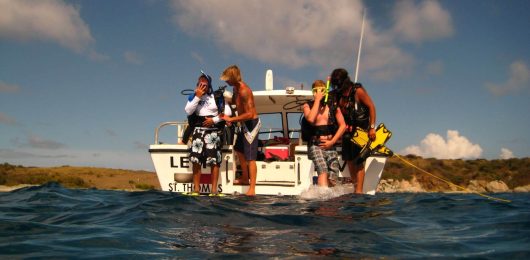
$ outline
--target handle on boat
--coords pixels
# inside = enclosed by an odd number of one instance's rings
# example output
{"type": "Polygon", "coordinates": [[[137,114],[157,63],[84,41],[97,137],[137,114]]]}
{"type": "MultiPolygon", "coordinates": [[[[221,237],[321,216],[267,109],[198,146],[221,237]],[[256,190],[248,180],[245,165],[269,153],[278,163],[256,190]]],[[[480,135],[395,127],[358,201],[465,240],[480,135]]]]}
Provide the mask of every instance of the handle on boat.
{"type": "Polygon", "coordinates": [[[159,144],[159,130],[163,127],[170,125],[176,126],[178,130],[177,131],[177,139],[180,139],[180,131],[181,133],[180,127],[185,127],[187,124],[187,122],[184,122],[175,121],[171,122],[165,122],[160,124],[155,130],[155,137],[154,144],[159,144]]]}
{"type": "Polygon", "coordinates": [[[229,183],[230,183],[230,181],[228,173],[228,161],[230,158],[230,156],[227,156],[225,159],[225,170],[226,182],[229,183]]]}

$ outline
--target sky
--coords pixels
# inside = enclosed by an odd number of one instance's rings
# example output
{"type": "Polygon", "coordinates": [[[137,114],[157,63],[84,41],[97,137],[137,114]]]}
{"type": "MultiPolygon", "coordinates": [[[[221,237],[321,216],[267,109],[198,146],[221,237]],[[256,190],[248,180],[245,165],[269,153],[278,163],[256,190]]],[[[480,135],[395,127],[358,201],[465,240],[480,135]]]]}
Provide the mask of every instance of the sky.
{"type": "Polygon", "coordinates": [[[161,122],[186,120],[184,109],[186,100],[180,90],[193,88],[201,69],[213,76],[214,86],[224,85],[218,78],[225,67],[236,64],[241,68],[243,79],[254,90],[263,90],[266,69],[273,69],[275,90],[290,86],[309,86],[316,78],[325,80],[334,68],[345,67],[354,80],[363,10],[366,16],[358,79],[364,86],[376,105],[377,123],[384,122],[394,135],[387,144],[394,152],[444,159],[496,159],[530,157],[530,15],[530,0],[439,1],[379,1],[223,0],[164,1],[160,0],[107,1],[103,0],[0,0],[0,162],[29,166],[57,166],[66,165],[148,170],[154,170],[147,147],[154,142],[154,130],[161,122]]]}

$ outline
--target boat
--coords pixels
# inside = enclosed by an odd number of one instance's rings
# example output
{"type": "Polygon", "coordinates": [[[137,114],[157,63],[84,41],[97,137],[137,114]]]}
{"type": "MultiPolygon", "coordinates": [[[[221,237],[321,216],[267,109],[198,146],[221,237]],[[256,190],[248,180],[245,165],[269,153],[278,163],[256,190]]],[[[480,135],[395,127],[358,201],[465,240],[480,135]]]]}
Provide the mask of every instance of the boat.
{"type": "MultiPolygon", "coordinates": [[[[300,119],[303,114],[302,105],[304,101],[312,99],[312,91],[291,87],[275,90],[273,86],[272,70],[268,70],[265,78],[265,90],[253,91],[256,109],[262,122],[262,126],[258,136],[259,142],[257,166],[256,195],[264,195],[297,196],[306,191],[316,184],[317,175],[312,162],[308,157],[307,146],[301,137],[300,126],[300,119]]],[[[163,122],[155,130],[154,143],[149,146],[149,150],[162,191],[186,193],[193,191],[192,174],[192,165],[189,159],[189,148],[187,144],[180,143],[187,122],[163,122]],[[173,142],[161,142],[159,135],[160,130],[167,127],[175,127],[176,138],[172,138],[173,142]]],[[[245,194],[250,186],[233,183],[241,172],[232,143],[224,143],[222,150],[222,163],[220,167],[218,185],[218,192],[225,194],[245,194]]],[[[363,189],[364,194],[374,195],[388,156],[379,154],[367,158],[365,165],[365,175],[363,189]]],[[[201,174],[200,192],[205,194],[211,191],[210,167],[205,167],[201,174]]],[[[339,180],[351,177],[346,164],[340,158],[340,146],[338,146],[340,166],[339,180]]],[[[225,138],[229,140],[234,138],[225,138]]]]}

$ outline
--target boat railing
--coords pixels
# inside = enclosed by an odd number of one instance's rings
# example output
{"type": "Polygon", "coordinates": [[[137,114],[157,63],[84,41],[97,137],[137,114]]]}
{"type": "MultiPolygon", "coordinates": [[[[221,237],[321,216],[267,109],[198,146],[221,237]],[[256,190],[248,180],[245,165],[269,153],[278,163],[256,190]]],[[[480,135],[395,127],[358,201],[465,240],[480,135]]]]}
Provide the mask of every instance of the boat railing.
{"type": "MultiPolygon", "coordinates": [[[[184,131],[188,125],[188,121],[171,121],[169,122],[164,122],[159,125],[155,130],[155,133],[154,144],[161,144],[159,141],[160,134],[159,133],[162,128],[169,126],[173,126],[177,128],[177,143],[181,142],[184,131]]],[[[289,134],[289,138],[293,140],[293,134],[298,133],[299,144],[302,144],[301,134],[301,130],[298,128],[290,128],[288,132],[289,134]]],[[[281,129],[269,128],[266,130],[259,133],[262,134],[268,134],[268,139],[272,138],[271,134],[276,133],[282,133],[281,129]]]]}
{"type": "Polygon", "coordinates": [[[177,129],[177,143],[181,141],[183,133],[188,124],[188,122],[186,121],[173,121],[171,122],[164,122],[159,125],[155,130],[155,137],[154,144],[160,144],[159,141],[159,132],[161,128],[168,126],[175,126],[177,129]]]}

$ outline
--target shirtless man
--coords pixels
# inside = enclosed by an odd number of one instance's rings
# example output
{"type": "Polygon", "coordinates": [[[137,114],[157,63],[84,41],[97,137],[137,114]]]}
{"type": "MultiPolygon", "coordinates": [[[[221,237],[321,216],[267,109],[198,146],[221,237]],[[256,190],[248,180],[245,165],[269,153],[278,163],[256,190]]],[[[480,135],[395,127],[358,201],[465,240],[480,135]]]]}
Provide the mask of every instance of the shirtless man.
{"type": "Polygon", "coordinates": [[[233,87],[233,94],[232,101],[236,106],[237,116],[233,117],[222,115],[222,119],[229,123],[236,122],[240,122],[242,131],[238,131],[236,143],[234,148],[241,164],[242,172],[242,178],[234,181],[234,183],[245,184],[249,184],[249,176],[250,178],[250,186],[246,194],[247,196],[255,196],[255,189],[257,174],[257,168],[256,164],[258,144],[258,140],[257,135],[261,124],[256,111],[254,101],[254,97],[252,91],[245,82],[243,82],[239,68],[235,64],[226,68],[221,75],[220,79],[224,81],[229,85],[233,87]]]}
{"type": "Polygon", "coordinates": [[[340,109],[335,109],[334,115],[329,105],[322,102],[323,100],[326,87],[322,80],[316,80],[312,86],[314,101],[303,104],[304,117],[314,128],[314,134],[308,142],[308,156],[314,163],[318,176],[318,186],[328,187],[330,174],[339,174],[339,167],[338,154],[334,145],[339,140],[346,129],[346,124],[340,109]],[[336,125],[333,122],[330,117],[335,117],[335,121],[339,128],[335,130],[336,125]]]}

